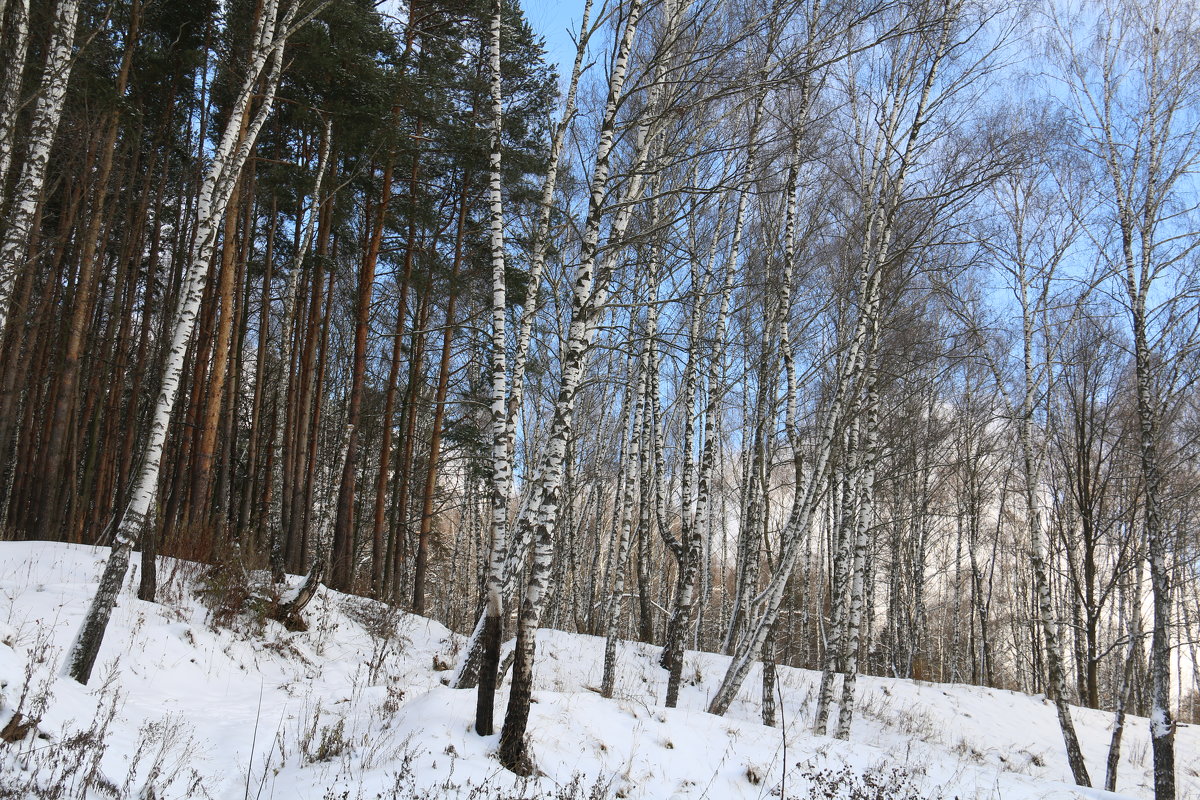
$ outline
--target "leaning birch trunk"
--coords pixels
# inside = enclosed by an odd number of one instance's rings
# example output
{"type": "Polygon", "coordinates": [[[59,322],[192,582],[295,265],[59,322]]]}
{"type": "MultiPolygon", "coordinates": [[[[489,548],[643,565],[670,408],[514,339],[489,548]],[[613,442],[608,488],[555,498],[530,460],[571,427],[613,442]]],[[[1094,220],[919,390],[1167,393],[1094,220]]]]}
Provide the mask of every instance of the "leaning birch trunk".
{"type": "MultiPolygon", "coordinates": [[[[829,487],[836,534],[832,594],[832,617],[814,727],[816,733],[825,735],[833,703],[835,673],[841,668],[843,676],[842,695],[852,697],[854,690],[847,664],[851,606],[855,593],[852,579],[861,561],[860,541],[866,530],[860,530],[863,492],[861,471],[866,467],[866,443],[871,433],[864,420],[862,404],[871,398],[870,389],[866,400],[856,399],[848,426],[844,462],[829,487]]],[[[877,135],[871,144],[868,139],[859,139],[860,157],[870,150],[866,179],[860,187],[867,212],[867,224],[868,238],[860,257],[866,271],[880,271],[887,259],[891,232],[887,210],[899,202],[904,174],[902,167],[897,187],[888,194],[886,187],[886,144],[896,133],[897,107],[893,106],[885,130],[877,135]]],[[[860,312],[859,327],[870,327],[868,352],[854,354],[861,362],[873,365],[879,327],[878,294],[868,298],[867,305],[860,312]]],[[[851,383],[858,380],[858,365],[851,365],[845,380],[851,383]]],[[[873,383],[867,367],[865,382],[869,387],[873,383]]]]}
{"type": "MultiPolygon", "coordinates": [[[[785,184],[784,257],[782,264],[779,304],[774,315],[773,336],[779,339],[781,356],[787,370],[787,429],[794,450],[799,441],[794,433],[794,405],[796,401],[796,384],[793,379],[791,349],[788,339],[788,319],[791,315],[793,266],[796,259],[797,191],[799,176],[797,153],[793,146],[785,184]]],[[[769,726],[775,725],[775,697],[774,625],[771,627],[763,646],[767,649],[767,657],[763,659],[762,704],[762,721],[769,726]]],[[[677,697],[680,664],[674,664],[667,686],[668,696],[677,697]]],[[[799,114],[803,116],[808,108],[808,84],[805,83],[805,90],[799,114]]]]}
{"type": "Polygon", "coordinates": [[[15,145],[17,113],[20,106],[20,96],[28,46],[29,0],[16,0],[10,19],[10,29],[4,32],[10,36],[11,47],[4,82],[0,89],[0,209],[8,205],[3,189],[8,185],[7,177],[15,145]]]}
{"type": "Polygon", "coordinates": [[[877,353],[879,328],[877,319],[866,381],[865,441],[859,459],[859,472],[855,480],[858,496],[855,508],[855,538],[852,561],[848,618],[846,628],[844,652],[845,661],[842,694],[835,737],[848,741],[856,700],[856,685],[861,626],[865,603],[864,592],[865,587],[864,574],[869,527],[873,508],[875,470],[878,436],[878,410],[879,406],[877,353]]]}
{"type": "MultiPolygon", "coordinates": [[[[11,294],[17,273],[21,268],[32,233],[32,227],[42,194],[50,153],[61,116],[73,62],[72,53],[79,10],[79,0],[61,0],[56,7],[54,28],[28,137],[30,148],[23,162],[10,207],[8,225],[0,245],[0,333],[4,330],[10,311],[11,294]]],[[[8,124],[12,124],[13,116],[8,115],[8,124]]],[[[7,157],[11,159],[11,145],[7,157]]],[[[0,170],[0,180],[5,173],[0,170]]]]}
{"type": "Polygon", "coordinates": [[[836,436],[847,415],[850,389],[861,381],[869,335],[881,310],[881,283],[890,254],[896,212],[917,147],[918,136],[931,106],[931,97],[940,66],[950,50],[952,9],[946,8],[922,75],[913,70],[906,76],[905,85],[891,101],[887,116],[880,120],[884,128],[877,138],[865,188],[876,194],[882,190],[884,195],[872,203],[866,230],[867,237],[858,279],[861,308],[837,377],[832,399],[823,415],[815,453],[803,488],[798,486],[789,518],[781,536],[781,551],[777,567],[763,592],[753,599],[755,605],[761,604],[762,611],[737,642],[727,671],[709,704],[710,713],[723,714],[732,703],[763,646],[767,636],[778,617],[785,590],[805,536],[818,509],[836,436]],[[906,94],[917,89],[916,80],[921,80],[911,119],[902,127],[900,114],[906,94]],[[903,143],[894,174],[883,174],[884,153],[892,154],[899,138],[903,143]]]}
{"type": "Polygon", "coordinates": [[[1023,394],[1021,406],[1020,445],[1025,484],[1024,493],[1029,530],[1031,563],[1049,678],[1049,685],[1063,736],[1069,764],[1077,785],[1091,786],[1068,703],[1065,671],[1050,592],[1048,568],[1043,544],[1040,509],[1037,497],[1037,480],[1033,450],[1034,405],[1038,388],[1033,360],[1033,312],[1028,295],[1029,279],[1025,265],[1017,265],[1019,298],[1022,312],[1023,346],[1023,394]]]}
{"type": "MultiPolygon", "coordinates": [[[[563,345],[560,386],[546,445],[530,501],[518,521],[522,540],[528,531],[534,550],[519,613],[513,678],[500,746],[500,763],[517,774],[529,774],[532,770],[524,739],[528,721],[536,641],[559,504],[564,461],[573,430],[574,400],[582,378],[586,353],[595,334],[604,303],[605,285],[611,266],[609,257],[597,274],[597,256],[602,217],[608,192],[611,156],[616,136],[617,111],[621,103],[630,54],[641,14],[642,0],[632,0],[613,66],[593,169],[579,262],[573,284],[571,312],[568,335],[563,345]]],[[[635,152],[635,167],[622,206],[611,226],[610,241],[621,241],[632,214],[633,200],[641,196],[641,171],[646,159],[648,122],[639,126],[635,152]]]]}
{"type": "Polygon", "coordinates": [[[290,6],[277,31],[278,0],[266,0],[259,22],[251,64],[202,185],[197,206],[196,233],[172,322],[171,338],[142,467],[129,504],[121,520],[95,596],[65,664],[70,677],[83,684],[88,681],[129,563],[130,553],[146,525],[150,524],[167,430],[178,390],[188,341],[192,335],[220,225],[231,194],[266,117],[270,114],[283,62],[283,46],[297,7],[290,6]],[[265,83],[259,108],[240,143],[239,136],[260,78],[265,83]]]}
{"type": "Polygon", "coordinates": [[[765,609],[735,645],[733,657],[718,689],[709,703],[708,712],[721,715],[728,709],[764,645],[767,635],[777,619],[786,585],[799,554],[803,532],[808,530],[819,508],[836,436],[846,415],[846,406],[849,387],[860,373],[867,322],[879,312],[879,297],[880,270],[868,270],[862,281],[863,296],[871,298],[847,347],[847,355],[837,377],[837,383],[830,405],[822,415],[822,426],[804,484],[797,489],[790,514],[781,536],[782,546],[778,564],[767,586],[757,600],[764,602],[765,609]]]}
{"type": "Polygon", "coordinates": [[[1127,642],[1124,655],[1124,665],[1120,687],[1118,691],[1114,720],[1108,755],[1106,760],[1105,791],[1116,792],[1117,776],[1126,717],[1126,710],[1132,686],[1132,673],[1135,660],[1137,624],[1135,615],[1140,613],[1136,603],[1127,603],[1123,589],[1121,603],[1123,607],[1128,606],[1127,642]]]}
{"type": "MultiPolygon", "coordinates": [[[[588,27],[593,0],[586,1],[573,69],[563,114],[552,141],[549,163],[541,194],[541,205],[533,239],[533,253],[530,260],[528,289],[518,328],[508,400],[505,437],[509,462],[514,458],[517,424],[523,403],[524,376],[537,308],[537,295],[548,249],[551,214],[562,150],[575,110],[575,100],[590,31],[588,27]]],[[[484,608],[458,662],[451,685],[457,689],[474,688],[478,680],[488,622],[488,612],[486,598],[484,608]]],[[[511,593],[512,580],[507,577],[508,565],[506,561],[502,599],[511,593]]],[[[510,563],[513,551],[524,549],[519,544],[510,542],[507,546],[510,563]]]]}
{"type": "Polygon", "coordinates": [[[483,655],[478,686],[475,729],[479,735],[490,736],[493,732],[493,716],[504,612],[504,572],[508,559],[508,505],[512,479],[512,460],[508,449],[506,412],[507,380],[506,294],[502,188],[501,183],[503,109],[500,64],[502,0],[493,0],[490,27],[489,77],[491,96],[491,128],[489,162],[489,243],[492,267],[491,352],[492,360],[491,427],[492,437],[490,517],[491,552],[486,583],[486,621],[483,633],[483,655]]]}
{"type": "MultiPolygon", "coordinates": [[[[613,586],[605,612],[605,645],[601,697],[611,698],[614,692],[616,669],[616,645],[621,606],[625,588],[625,574],[631,547],[632,527],[632,509],[634,505],[634,489],[636,482],[630,477],[641,456],[641,438],[644,419],[647,376],[648,343],[637,361],[638,376],[635,389],[635,406],[631,421],[627,447],[622,459],[621,468],[625,474],[617,549],[612,568],[613,586]]],[[[643,491],[638,502],[645,504],[644,481],[641,485],[643,491]]]]}
{"type": "Polygon", "coordinates": [[[532,336],[532,329],[537,310],[537,298],[549,243],[552,212],[562,151],[576,108],[576,97],[590,32],[589,27],[593,0],[585,1],[575,57],[563,112],[551,142],[550,157],[539,203],[539,212],[534,231],[526,295],[518,325],[507,411],[506,430],[508,457],[512,458],[515,452],[516,428],[523,404],[524,378],[532,336]]]}

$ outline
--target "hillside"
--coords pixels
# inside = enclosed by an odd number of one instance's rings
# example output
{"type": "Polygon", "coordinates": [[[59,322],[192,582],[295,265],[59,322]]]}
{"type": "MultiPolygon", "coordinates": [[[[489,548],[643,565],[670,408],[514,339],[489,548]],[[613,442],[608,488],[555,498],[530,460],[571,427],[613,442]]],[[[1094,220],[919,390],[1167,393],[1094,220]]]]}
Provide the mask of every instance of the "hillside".
{"type": "MultiPolygon", "coordinates": [[[[655,664],[656,648],[624,645],[616,699],[598,697],[603,640],[548,630],[540,635],[531,745],[542,777],[524,782],[502,769],[493,756],[498,737],[479,738],[470,731],[475,694],[443,686],[463,639],[432,620],[391,611],[379,603],[322,590],[307,611],[309,630],[295,633],[245,614],[217,625],[197,594],[200,571],[195,564],[163,560],[161,605],[137,601],[128,583],[113,617],[91,685],[85,688],[57,675],[60,662],[86,608],[105,549],[45,543],[4,543],[0,545],[0,726],[17,707],[41,721],[24,741],[0,745],[0,797],[313,798],[753,798],[1038,798],[1115,797],[1071,787],[1052,708],[1044,699],[1006,691],[875,678],[862,679],[862,706],[849,744],[809,733],[817,672],[780,668],[782,728],[759,725],[758,680],[754,675],[726,719],[701,711],[724,670],[724,656],[688,653],[680,710],[660,707],[666,676],[655,664]]],[[[1126,733],[1118,786],[1124,796],[1152,796],[1147,725],[1133,718],[1126,733]]],[[[1082,744],[1093,776],[1102,776],[1112,715],[1076,708],[1082,744]]],[[[1178,741],[1180,798],[1200,797],[1200,734],[1181,726],[1178,741]]]]}

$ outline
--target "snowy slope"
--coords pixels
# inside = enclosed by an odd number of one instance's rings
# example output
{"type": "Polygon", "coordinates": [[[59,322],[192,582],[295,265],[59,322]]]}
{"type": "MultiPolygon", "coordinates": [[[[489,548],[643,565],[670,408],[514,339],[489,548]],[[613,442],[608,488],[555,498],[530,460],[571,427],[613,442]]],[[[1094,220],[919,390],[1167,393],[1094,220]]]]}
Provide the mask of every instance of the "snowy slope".
{"type": "MultiPolygon", "coordinates": [[[[136,600],[132,575],[116,610],[90,685],[85,688],[58,676],[59,665],[90,599],[106,550],[44,543],[0,543],[0,727],[17,707],[41,719],[37,735],[0,748],[0,796],[26,797],[58,787],[63,797],[144,796],[231,798],[645,798],[1040,798],[1115,797],[1071,786],[1053,709],[1044,699],[996,690],[863,677],[863,705],[850,744],[809,734],[817,673],[780,667],[782,729],[759,725],[759,677],[754,673],[726,718],[701,711],[724,671],[724,656],[688,653],[679,710],[661,708],[666,674],[654,664],[658,650],[637,643],[623,647],[615,700],[599,698],[603,640],[553,631],[540,634],[536,700],[530,722],[533,754],[543,776],[524,782],[500,768],[493,754],[499,737],[480,738],[470,732],[475,694],[443,686],[463,640],[434,621],[393,612],[369,601],[322,590],[306,612],[310,630],[297,633],[247,617],[216,627],[194,593],[199,567],[163,559],[161,605],[136,600]]],[[[1150,755],[1145,720],[1131,718],[1123,749],[1119,788],[1128,797],[1151,797],[1150,755]]],[[[1101,780],[1112,715],[1077,708],[1076,722],[1092,776],[1101,780]]],[[[1181,728],[1177,736],[1180,798],[1200,798],[1200,736],[1195,728],[1181,728]]],[[[501,690],[497,714],[502,718],[506,694],[501,690]]]]}

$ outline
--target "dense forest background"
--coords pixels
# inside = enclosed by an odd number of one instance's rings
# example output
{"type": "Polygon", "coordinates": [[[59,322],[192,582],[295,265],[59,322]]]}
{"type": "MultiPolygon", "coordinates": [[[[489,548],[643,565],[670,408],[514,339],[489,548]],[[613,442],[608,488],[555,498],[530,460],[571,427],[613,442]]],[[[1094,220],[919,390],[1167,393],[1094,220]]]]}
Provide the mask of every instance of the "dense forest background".
{"type": "MultiPolygon", "coordinates": [[[[211,582],[233,605],[269,597],[279,617],[299,626],[306,593],[282,590],[285,572],[388,601],[474,635],[454,680],[480,689],[479,728],[490,732],[500,637],[519,636],[502,758],[514,770],[530,769],[521,747],[537,626],[657,643],[677,693],[684,647],[735,656],[710,710],[722,714],[754,661],[824,669],[819,726],[849,736],[858,672],[1046,692],[1058,705],[1068,753],[1074,738],[1068,703],[1152,717],[1158,798],[1173,796],[1172,716],[1198,720],[1200,613],[1197,164],[1200,159],[1200,15],[1193,4],[1140,0],[1004,5],[968,0],[765,1],[625,0],[579,4],[578,59],[556,71],[515,2],[421,0],[377,7],[361,0],[1,0],[0,88],[0,527],[5,538],[114,545],[110,572],[124,574],[131,547],[142,551],[141,597],[155,598],[154,553],[211,563],[211,582]]],[[[102,583],[89,629],[101,635],[115,592],[102,583]]]]}

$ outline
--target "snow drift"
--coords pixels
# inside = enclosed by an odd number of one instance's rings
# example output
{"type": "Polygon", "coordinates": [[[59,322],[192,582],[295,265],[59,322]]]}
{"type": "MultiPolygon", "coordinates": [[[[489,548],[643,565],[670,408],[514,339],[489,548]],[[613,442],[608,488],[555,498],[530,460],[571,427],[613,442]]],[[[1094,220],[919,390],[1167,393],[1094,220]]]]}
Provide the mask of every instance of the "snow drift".
{"type": "MultiPolygon", "coordinates": [[[[760,725],[759,680],[753,675],[725,718],[703,712],[727,665],[725,656],[688,652],[679,709],[661,707],[667,675],[656,663],[657,647],[623,643],[614,700],[600,698],[603,639],[548,630],[540,632],[530,744],[540,775],[525,781],[502,769],[493,755],[499,739],[472,733],[474,693],[446,688],[463,638],[431,620],[398,612],[374,601],[322,589],[307,610],[308,631],[292,632],[249,611],[228,618],[205,603],[206,572],[198,564],[162,559],[158,605],[135,599],[136,570],[127,579],[89,686],[83,687],[60,675],[61,662],[95,588],[107,549],[44,543],[0,543],[0,733],[12,741],[0,742],[0,797],[311,798],[787,798],[1094,798],[1119,796],[1072,786],[1053,707],[1044,698],[984,688],[865,677],[860,680],[861,703],[849,743],[810,734],[819,673],[779,667],[780,727],[760,725]]],[[[1146,798],[1153,794],[1147,720],[1131,718],[1125,735],[1118,787],[1124,796],[1146,798]]],[[[1092,775],[1102,775],[1113,715],[1086,709],[1072,709],[1092,775]]],[[[1195,728],[1180,727],[1177,737],[1180,798],[1200,797],[1200,739],[1195,728]]],[[[498,717],[507,699],[504,685],[498,698],[498,717]]]]}

